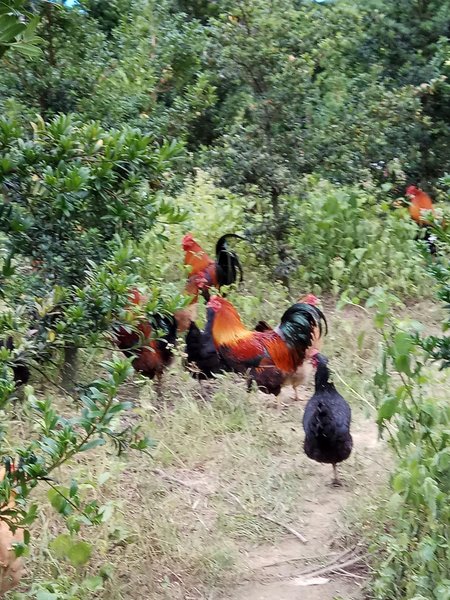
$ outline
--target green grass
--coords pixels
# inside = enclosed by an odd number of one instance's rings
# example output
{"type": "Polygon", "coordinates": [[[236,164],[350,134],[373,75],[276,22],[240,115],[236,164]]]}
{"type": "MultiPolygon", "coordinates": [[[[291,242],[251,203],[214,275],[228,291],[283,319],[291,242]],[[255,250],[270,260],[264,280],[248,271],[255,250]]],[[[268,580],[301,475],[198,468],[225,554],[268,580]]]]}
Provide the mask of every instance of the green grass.
{"type": "MultiPolygon", "coordinates": [[[[365,517],[355,518],[386,482],[386,450],[368,446],[360,450],[360,440],[368,437],[375,442],[370,379],[378,360],[378,337],[366,312],[352,307],[336,312],[331,300],[324,303],[331,330],[323,348],[336,375],[336,385],[352,405],[355,431],[355,452],[341,470],[347,486],[341,495],[327,488],[332,470],[308,460],[302,450],[303,433],[301,420],[304,403],[291,403],[286,410],[280,411],[273,407],[273,398],[256,392],[247,395],[245,382],[233,375],[221,376],[218,381],[201,385],[184,372],[178,362],[165,376],[163,400],[157,398],[152,383],[143,381],[138,377],[124,389],[124,396],[136,402],[128,421],[140,421],[144,430],[157,442],[151,456],[134,453],[119,458],[109,449],[97,449],[58,473],[57,480],[66,481],[73,472],[84,474],[93,484],[85,489],[86,497],[95,498],[111,507],[110,518],[100,527],[83,529],[80,535],[94,545],[93,557],[85,570],[76,570],[54,557],[49,546],[51,540],[64,529],[51,508],[46,507],[34,527],[30,556],[27,562],[28,573],[21,590],[41,581],[56,580],[63,589],[101,571],[105,574],[103,588],[95,592],[59,592],[58,598],[92,597],[113,600],[145,598],[149,600],[215,599],[247,573],[247,553],[267,542],[275,546],[290,536],[283,528],[260,516],[269,515],[281,523],[292,524],[301,531],[321,531],[320,504],[326,505],[332,529],[319,535],[319,549],[324,550],[333,538],[351,539],[355,528],[365,517]]],[[[411,315],[418,309],[431,328],[439,322],[439,312],[426,302],[408,309],[411,315]]],[[[19,437],[27,434],[27,428],[19,410],[17,419],[11,427],[19,437]]],[[[42,488],[34,495],[43,503],[46,491],[42,488]]],[[[306,550],[310,554],[317,542],[312,538],[306,550]]],[[[54,398],[69,411],[71,406],[60,398],[54,398]]],[[[278,307],[264,309],[275,318],[278,307]]],[[[310,396],[311,388],[302,395],[310,396]]]]}

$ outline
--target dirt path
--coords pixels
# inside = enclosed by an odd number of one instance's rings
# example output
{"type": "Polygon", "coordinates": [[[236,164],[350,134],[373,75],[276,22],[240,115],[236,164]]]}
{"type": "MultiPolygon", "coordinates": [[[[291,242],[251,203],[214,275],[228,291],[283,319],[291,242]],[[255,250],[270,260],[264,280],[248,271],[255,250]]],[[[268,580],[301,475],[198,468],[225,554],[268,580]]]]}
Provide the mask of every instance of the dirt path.
{"type": "MultiPolygon", "coordinates": [[[[352,431],[354,442],[353,455],[341,470],[345,484],[340,488],[332,488],[328,483],[331,478],[331,467],[310,462],[305,462],[308,471],[298,516],[298,523],[291,523],[308,539],[305,545],[288,533],[277,545],[262,545],[249,549],[244,558],[245,564],[243,578],[231,589],[226,591],[220,600],[363,600],[362,586],[366,579],[356,565],[349,565],[347,573],[326,572],[313,577],[301,572],[329,564],[341,555],[342,548],[337,538],[342,534],[341,524],[344,511],[351,512],[353,506],[373,494],[374,489],[383,484],[387,476],[386,461],[387,452],[383,443],[378,441],[375,424],[361,415],[355,415],[352,431]]],[[[339,560],[340,564],[354,556],[353,552],[339,560]]]]}

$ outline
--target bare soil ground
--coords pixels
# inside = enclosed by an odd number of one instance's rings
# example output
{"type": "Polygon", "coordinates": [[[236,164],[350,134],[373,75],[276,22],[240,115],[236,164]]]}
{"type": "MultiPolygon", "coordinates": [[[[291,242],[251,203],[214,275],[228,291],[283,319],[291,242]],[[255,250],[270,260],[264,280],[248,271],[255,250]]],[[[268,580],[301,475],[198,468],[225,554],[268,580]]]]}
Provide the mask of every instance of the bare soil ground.
{"type": "Polygon", "coordinates": [[[249,549],[243,558],[245,570],[240,581],[222,596],[223,600],[332,600],[338,598],[357,600],[364,598],[362,590],[366,575],[360,564],[352,562],[356,553],[362,552],[363,540],[359,549],[357,541],[353,540],[346,549],[342,550],[343,521],[355,505],[355,498],[362,501],[386,482],[388,449],[377,438],[377,430],[372,422],[359,415],[353,425],[354,453],[346,466],[341,468],[345,485],[339,488],[330,486],[331,470],[329,466],[311,464],[307,470],[307,477],[298,505],[298,513],[292,525],[298,528],[308,541],[304,544],[287,533],[273,544],[261,544],[249,549]],[[348,564],[347,569],[332,571],[333,564],[348,564]]]}

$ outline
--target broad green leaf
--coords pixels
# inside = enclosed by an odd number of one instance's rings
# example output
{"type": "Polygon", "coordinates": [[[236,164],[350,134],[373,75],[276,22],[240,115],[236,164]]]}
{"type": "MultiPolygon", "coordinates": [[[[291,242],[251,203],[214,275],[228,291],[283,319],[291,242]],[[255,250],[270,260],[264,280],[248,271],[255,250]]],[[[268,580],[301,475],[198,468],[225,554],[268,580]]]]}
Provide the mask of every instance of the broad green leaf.
{"type": "Polygon", "coordinates": [[[89,560],[91,556],[92,552],[92,548],[90,544],[86,542],[80,541],[72,544],[68,550],[67,557],[73,566],[82,566],[86,564],[89,560]]]}
{"type": "Polygon", "coordinates": [[[397,410],[399,402],[399,399],[396,397],[392,397],[384,400],[380,406],[378,410],[378,422],[381,422],[385,420],[390,420],[397,410]]]}
{"type": "Polygon", "coordinates": [[[71,536],[67,534],[61,534],[55,538],[50,542],[49,546],[51,550],[57,558],[66,558],[69,550],[73,543],[73,540],[71,536]]]}
{"type": "Polygon", "coordinates": [[[395,366],[397,370],[401,373],[404,373],[411,376],[410,359],[409,355],[398,355],[396,356],[395,357],[395,366]]]}

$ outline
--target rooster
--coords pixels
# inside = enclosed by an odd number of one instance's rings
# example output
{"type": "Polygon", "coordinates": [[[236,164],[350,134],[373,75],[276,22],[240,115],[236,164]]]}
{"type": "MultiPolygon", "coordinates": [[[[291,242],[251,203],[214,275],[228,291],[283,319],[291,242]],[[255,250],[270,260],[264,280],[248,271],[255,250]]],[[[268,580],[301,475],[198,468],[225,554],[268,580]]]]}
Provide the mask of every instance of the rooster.
{"type": "MultiPolygon", "coordinates": [[[[132,365],[134,369],[150,379],[156,378],[159,394],[161,387],[161,380],[163,372],[173,361],[173,348],[176,342],[177,326],[175,317],[167,315],[155,314],[148,320],[142,321],[135,327],[120,326],[115,332],[114,336],[115,342],[120,350],[128,357],[133,357],[132,365]],[[161,336],[156,338],[157,332],[162,332],[161,336]]],[[[140,306],[145,303],[146,298],[134,289],[130,295],[131,302],[136,306],[140,306]]]]}
{"type": "MultiPolygon", "coordinates": [[[[406,190],[406,195],[410,201],[409,208],[410,217],[425,231],[424,239],[428,246],[430,253],[434,255],[437,253],[437,248],[435,243],[436,238],[432,231],[432,223],[426,219],[426,213],[424,216],[424,211],[428,212],[435,216],[435,209],[431,198],[427,193],[413,185],[411,185],[406,190]]],[[[418,239],[422,236],[418,235],[416,239],[418,239]]]]}
{"type": "MultiPolygon", "coordinates": [[[[19,584],[24,570],[23,559],[16,557],[15,553],[12,547],[14,543],[23,543],[24,539],[24,529],[18,528],[13,532],[8,524],[2,518],[2,512],[12,510],[15,505],[15,492],[12,491],[8,503],[0,508],[0,596],[19,584]]],[[[6,472],[5,465],[0,468],[0,480],[4,479],[6,472]]],[[[14,517],[8,514],[8,518],[14,521],[14,517]]],[[[14,471],[14,465],[10,465],[10,470],[14,471]]]]}
{"type": "MultiPolygon", "coordinates": [[[[305,385],[309,382],[313,375],[314,369],[311,359],[314,354],[321,350],[323,338],[321,326],[315,326],[313,334],[313,340],[311,345],[306,351],[305,356],[306,360],[301,363],[292,374],[286,375],[283,380],[283,387],[289,385],[293,386],[296,401],[300,400],[298,393],[298,386],[305,385]]],[[[316,306],[318,302],[316,296],[309,294],[297,300],[300,303],[307,303],[316,306]]],[[[264,321],[259,321],[255,327],[255,331],[270,331],[271,327],[264,321]]],[[[325,331],[325,335],[327,332],[327,324],[324,317],[325,331]]]]}
{"type": "Polygon", "coordinates": [[[350,432],[351,416],[351,411],[350,407],[343,397],[338,393],[333,383],[329,381],[330,375],[327,358],[319,353],[315,353],[312,359],[316,368],[315,381],[315,392],[306,405],[303,417],[303,427],[305,432],[304,451],[309,458],[318,462],[332,464],[334,476],[332,484],[337,486],[342,484],[338,478],[336,464],[346,460],[350,455],[353,443],[350,432]]]}
{"type": "MultiPolygon", "coordinates": [[[[212,335],[212,326],[215,314],[212,308],[207,308],[207,320],[205,328],[202,332],[194,321],[191,322],[188,333],[186,337],[186,351],[187,355],[186,366],[194,378],[201,380],[212,378],[217,374],[229,371],[228,367],[219,355],[215,347],[212,335]]],[[[268,331],[273,329],[264,321],[259,321],[253,330],[258,331],[268,331]]]]}
{"type": "Polygon", "coordinates": [[[245,328],[235,307],[225,299],[214,295],[206,305],[214,314],[210,314],[211,322],[211,335],[217,352],[227,369],[240,373],[249,372],[249,385],[254,380],[262,391],[278,396],[288,375],[292,375],[307,357],[308,348],[313,344],[317,328],[321,334],[323,325],[326,321],[322,311],[310,303],[295,303],[283,315],[280,323],[276,328],[263,331],[252,331],[245,328]]]}
{"type": "Polygon", "coordinates": [[[225,234],[216,242],[216,260],[211,259],[196,241],[191,234],[186,234],[182,241],[182,246],[185,253],[184,264],[191,268],[190,274],[185,289],[186,293],[193,296],[193,302],[197,301],[200,292],[207,302],[210,297],[209,288],[214,287],[219,290],[223,286],[230,285],[236,282],[239,274],[239,281],[243,282],[243,271],[238,257],[235,252],[228,248],[227,241],[230,238],[245,239],[236,234],[225,234]]]}

